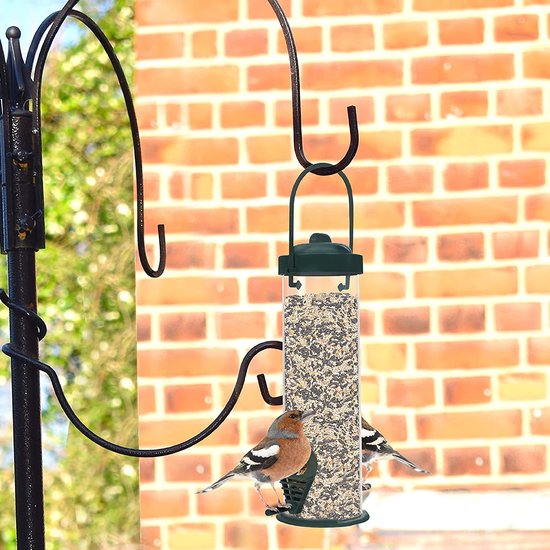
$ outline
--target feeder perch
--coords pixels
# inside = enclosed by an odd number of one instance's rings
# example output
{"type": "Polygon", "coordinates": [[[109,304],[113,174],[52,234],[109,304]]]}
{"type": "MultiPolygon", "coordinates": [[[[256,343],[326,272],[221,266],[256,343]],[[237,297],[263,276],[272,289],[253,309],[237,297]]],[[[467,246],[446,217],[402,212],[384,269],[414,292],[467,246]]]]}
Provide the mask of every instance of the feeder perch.
{"type": "MultiPolygon", "coordinates": [[[[336,243],[325,233],[314,233],[307,243],[294,245],[294,202],[299,185],[308,173],[326,164],[311,165],[301,173],[294,185],[290,196],[289,253],[279,258],[279,274],[283,276],[283,329],[284,401],[285,409],[314,410],[315,420],[307,424],[305,430],[317,458],[317,471],[304,502],[277,516],[279,520],[289,524],[316,527],[335,527],[355,524],[368,520],[368,514],[362,510],[362,495],[360,430],[359,295],[358,275],[363,272],[363,256],[353,253],[353,199],[351,185],[343,172],[338,172],[347,190],[349,214],[349,245],[336,243]]],[[[300,480],[300,476],[293,476],[284,482],[290,491],[300,480]]]]}

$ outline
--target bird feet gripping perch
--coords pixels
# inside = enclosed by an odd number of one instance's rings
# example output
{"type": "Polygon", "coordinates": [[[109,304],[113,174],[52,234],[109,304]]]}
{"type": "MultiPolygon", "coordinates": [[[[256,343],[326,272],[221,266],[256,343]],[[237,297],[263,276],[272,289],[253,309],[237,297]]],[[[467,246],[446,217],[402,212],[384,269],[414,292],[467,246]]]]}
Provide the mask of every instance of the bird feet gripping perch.
{"type": "Polygon", "coordinates": [[[266,514],[271,515],[291,509],[292,504],[282,503],[277,494],[277,506],[269,505],[265,500],[261,491],[261,486],[269,483],[276,494],[274,483],[289,477],[296,472],[302,469],[312,455],[310,444],[303,431],[303,424],[314,416],[311,411],[290,410],[277,417],[268,430],[266,436],[243,456],[237,465],[218,480],[209,486],[197,492],[197,494],[211,492],[233,478],[249,478],[254,480],[254,486],[260,498],[266,507],[266,514]]]}

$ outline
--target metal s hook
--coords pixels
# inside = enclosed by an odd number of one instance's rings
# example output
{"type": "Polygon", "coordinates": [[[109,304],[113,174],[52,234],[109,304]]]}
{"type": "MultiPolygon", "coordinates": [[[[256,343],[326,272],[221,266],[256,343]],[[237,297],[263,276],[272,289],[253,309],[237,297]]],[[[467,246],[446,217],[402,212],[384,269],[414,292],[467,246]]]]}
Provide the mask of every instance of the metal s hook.
{"type": "MultiPolygon", "coordinates": [[[[152,268],[148,260],[144,239],[144,189],[141,147],[138,124],[130,88],[119,60],[111,44],[99,26],[88,16],[78,11],[72,9],[80,0],[69,0],[60,11],[49,16],[41,25],[33,38],[27,57],[26,64],[30,72],[34,64],[34,59],[43,35],[48,31],[38,55],[34,72],[34,84],[32,96],[33,112],[33,132],[36,143],[35,150],[41,150],[41,136],[40,103],[42,80],[46,59],[55,37],[61,26],[68,16],[75,18],[85,25],[99,41],[109,59],[117,77],[124,99],[128,115],[133,143],[135,169],[136,173],[137,231],[138,251],[141,264],[148,276],[155,278],[160,277],[166,268],[166,251],[165,228],[163,224],[157,225],[159,244],[159,263],[157,269],[152,268]]],[[[42,171],[41,160],[36,170],[41,178],[42,171]]]]}
{"type": "MultiPolygon", "coordinates": [[[[283,10],[277,0],[268,0],[279,21],[285,40],[289,56],[291,77],[293,123],[294,143],[294,149],[297,159],[304,168],[308,168],[312,164],[305,156],[303,146],[300,88],[300,82],[298,61],[296,47],[290,26],[283,10]]],[[[350,135],[350,145],[345,155],[338,163],[313,170],[313,173],[319,175],[330,175],[335,174],[347,167],[351,162],[355,156],[359,145],[359,136],[356,110],[355,106],[348,106],[347,110],[350,135]]]]}

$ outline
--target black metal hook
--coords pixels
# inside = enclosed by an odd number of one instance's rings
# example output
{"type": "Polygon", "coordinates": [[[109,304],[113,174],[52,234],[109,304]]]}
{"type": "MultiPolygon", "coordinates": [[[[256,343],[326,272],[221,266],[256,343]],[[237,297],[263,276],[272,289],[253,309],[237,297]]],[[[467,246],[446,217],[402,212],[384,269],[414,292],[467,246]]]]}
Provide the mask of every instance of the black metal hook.
{"type": "MultiPolygon", "coordinates": [[[[305,156],[303,146],[300,89],[300,82],[298,61],[296,47],[290,26],[283,10],[277,0],[268,0],[279,21],[285,40],[289,56],[291,77],[293,123],[294,143],[294,148],[296,156],[299,162],[304,168],[308,168],[312,164],[305,156]]],[[[318,175],[331,175],[341,171],[349,165],[355,156],[359,145],[359,135],[356,110],[355,106],[348,106],[347,110],[350,135],[350,145],[344,157],[336,164],[316,169],[312,172],[318,175]]]]}
{"type": "MultiPolygon", "coordinates": [[[[138,251],[141,264],[148,276],[155,278],[161,276],[166,266],[166,249],[165,228],[163,224],[157,225],[159,244],[159,263],[157,269],[153,269],[148,261],[144,238],[144,189],[141,147],[138,124],[130,88],[119,60],[110,42],[99,26],[89,17],[81,12],[72,9],[80,0],[69,0],[60,11],[52,14],[42,23],[34,36],[27,56],[26,65],[30,73],[33,66],[37,50],[44,34],[48,31],[39,53],[34,70],[34,84],[32,96],[33,110],[33,128],[36,150],[41,150],[41,127],[40,104],[42,80],[46,59],[54,39],[64,21],[70,16],[80,21],[93,33],[100,43],[108,57],[117,77],[124,99],[128,115],[133,143],[135,169],[136,173],[137,231],[138,251]]],[[[39,160],[36,172],[42,178],[42,166],[39,160]]]]}

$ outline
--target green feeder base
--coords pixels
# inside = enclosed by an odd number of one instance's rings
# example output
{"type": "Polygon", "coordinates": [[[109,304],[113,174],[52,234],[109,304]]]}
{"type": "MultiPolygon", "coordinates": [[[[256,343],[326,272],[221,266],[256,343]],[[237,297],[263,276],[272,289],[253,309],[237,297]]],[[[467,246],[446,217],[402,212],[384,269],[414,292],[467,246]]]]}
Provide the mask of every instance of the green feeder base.
{"type": "Polygon", "coordinates": [[[283,523],[298,526],[317,528],[345,527],[365,522],[369,519],[369,515],[365,510],[361,515],[357,517],[343,520],[319,519],[321,520],[299,518],[286,512],[277,514],[276,518],[283,523]]]}

